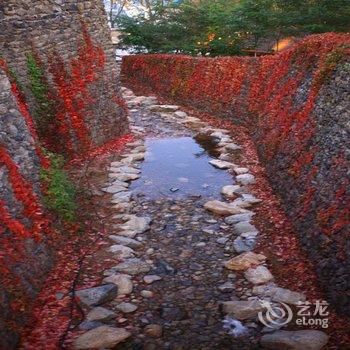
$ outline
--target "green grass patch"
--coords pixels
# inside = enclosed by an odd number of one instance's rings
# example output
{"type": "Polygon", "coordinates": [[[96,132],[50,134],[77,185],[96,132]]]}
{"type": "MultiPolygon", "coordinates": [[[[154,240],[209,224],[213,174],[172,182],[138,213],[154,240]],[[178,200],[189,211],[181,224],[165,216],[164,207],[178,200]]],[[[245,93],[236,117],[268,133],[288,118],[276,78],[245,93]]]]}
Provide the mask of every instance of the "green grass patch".
{"type": "Polygon", "coordinates": [[[74,186],[69,179],[66,173],[63,169],[64,159],[62,156],[46,151],[46,155],[50,158],[51,162],[50,169],[41,169],[41,179],[46,186],[44,201],[45,205],[51,210],[55,212],[58,217],[64,221],[73,222],[76,220],[76,214],[77,205],[75,199],[76,195],[76,191],[74,186]]]}

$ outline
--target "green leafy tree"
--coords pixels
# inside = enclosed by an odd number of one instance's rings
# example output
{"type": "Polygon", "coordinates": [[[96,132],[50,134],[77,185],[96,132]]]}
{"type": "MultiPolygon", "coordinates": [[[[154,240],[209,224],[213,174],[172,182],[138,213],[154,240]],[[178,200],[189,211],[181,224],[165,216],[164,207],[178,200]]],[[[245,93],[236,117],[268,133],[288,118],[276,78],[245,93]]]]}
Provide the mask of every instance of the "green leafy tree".
{"type": "Polygon", "coordinates": [[[287,35],[300,35],[330,31],[349,31],[350,5],[349,0],[254,0],[207,0],[193,1],[187,0],[180,3],[155,2],[150,11],[151,15],[139,16],[135,18],[120,17],[119,26],[124,33],[121,44],[124,48],[130,46],[140,51],[196,54],[211,55],[231,55],[240,53],[241,48],[255,48],[259,46],[262,40],[277,41],[287,35]]]}

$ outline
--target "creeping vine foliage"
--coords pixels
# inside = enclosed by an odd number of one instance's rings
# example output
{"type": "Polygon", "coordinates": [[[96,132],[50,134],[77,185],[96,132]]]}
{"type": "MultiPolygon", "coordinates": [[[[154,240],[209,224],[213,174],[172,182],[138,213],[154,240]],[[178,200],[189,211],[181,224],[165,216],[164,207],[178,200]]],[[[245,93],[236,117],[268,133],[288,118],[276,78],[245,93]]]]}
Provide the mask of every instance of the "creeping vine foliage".
{"type": "Polygon", "coordinates": [[[53,101],[49,101],[49,93],[47,85],[45,82],[43,69],[39,66],[33,54],[29,53],[27,56],[27,68],[30,85],[30,89],[35,99],[36,103],[36,107],[34,115],[36,122],[38,128],[41,133],[45,132],[45,126],[53,121],[53,101]]]}
{"type": "MultiPolygon", "coordinates": [[[[122,75],[128,85],[140,90],[148,89],[174,99],[180,103],[187,104],[212,113],[237,118],[246,125],[258,142],[266,162],[273,163],[277,156],[285,155],[285,171],[303,190],[297,207],[300,209],[297,214],[302,221],[308,213],[323,219],[319,229],[323,234],[331,235],[346,227],[348,220],[349,212],[344,203],[346,199],[343,189],[346,184],[338,184],[337,195],[333,199],[336,204],[329,215],[329,208],[324,209],[317,206],[314,199],[317,192],[314,183],[319,171],[315,158],[318,153],[317,146],[314,142],[317,131],[317,121],[313,113],[319,92],[323,85],[331,76],[338,64],[350,55],[350,34],[327,33],[322,35],[312,35],[302,40],[293,47],[276,55],[269,55],[258,58],[246,57],[195,58],[179,55],[136,55],[123,58],[122,75]],[[311,76],[311,85],[303,102],[296,106],[299,87],[311,76]]],[[[345,167],[340,163],[333,168],[341,170],[345,167]]]]}
{"type": "Polygon", "coordinates": [[[55,212],[60,219],[71,222],[75,220],[75,211],[77,207],[75,200],[75,188],[69,179],[66,173],[63,169],[64,159],[62,156],[50,152],[46,152],[51,162],[51,166],[47,169],[41,169],[41,179],[46,186],[44,201],[47,207],[55,212]]]}

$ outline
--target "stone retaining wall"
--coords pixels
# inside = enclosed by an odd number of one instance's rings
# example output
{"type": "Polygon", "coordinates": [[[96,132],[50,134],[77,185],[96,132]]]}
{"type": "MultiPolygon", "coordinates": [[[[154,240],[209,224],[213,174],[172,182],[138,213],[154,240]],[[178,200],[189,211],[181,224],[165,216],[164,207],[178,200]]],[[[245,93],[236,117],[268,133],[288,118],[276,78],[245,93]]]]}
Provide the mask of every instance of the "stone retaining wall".
{"type": "MultiPolygon", "coordinates": [[[[96,0],[92,1],[78,0],[56,1],[8,0],[0,8],[0,56],[7,64],[14,73],[18,82],[25,93],[30,110],[35,118],[36,105],[30,87],[30,78],[27,65],[27,54],[34,55],[40,64],[49,88],[50,96],[52,100],[65,98],[61,96],[52,72],[63,75],[55,78],[65,79],[64,83],[76,85],[84,83],[83,79],[89,79],[87,86],[88,93],[82,96],[81,90],[77,92],[78,97],[82,97],[78,103],[84,104],[79,110],[85,122],[93,144],[100,144],[124,132],[128,126],[123,111],[116,102],[115,97],[117,93],[118,85],[117,70],[114,51],[102,1],[96,0]],[[93,71],[97,70],[98,62],[93,62],[100,58],[98,50],[103,51],[105,62],[97,77],[85,77],[90,73],[89,68],[93,71]],[[74,77],[74,66],[81,77],[74,77]],[[58,70],[64,70],[66,75],[70,75],[74,78],[65,76],[58,70]],[[96,48],[95,57],[91,51],[96,48]],[[84,37],[84,29],[88,37],[84,37]],[[85,42],[91,40],[91,44],[85,42]]],[[[75,151],[79,151],[79,145],[73,144],[75,151]]],[[[71,98],[73,93],[65,97],[71,98]]]]}
{"type": "Polygon", "coordinates": [[[21,330],[30,320],[31,307],[47,275],[54,263],[55,257],[49,243],[50,237],[45,231],[41,240],[36,239],[40,229],[32,229],[35,224],[44,225],[46,212],[42,200],[40,172],[46,161],[41,152],[41,145],[70,157],[106,142],[124,133],[128,128],[125,112],[119,96],[115,58],[102,1],[69,0],[63,1],[7,0],[0,5],[0,221],[0,349],[11,349],[17,346],[21,330]],[[47,89],[44,103],[50,103],[48,111],[53,117],[39,133],[37,116],[38,102],[31,87],[31,76],[28,69],[28,53],[34,58],[43,75],[40,79],[47,89]],[[78,136],[82,129],[81,138],[86,136],[86,144],[82,145],[78,136]]]}
{"type": "Polygon", "coordinates": [[[265,164],[272,184],[283,200],[286,208],[300,235],[301,240],[315,264],[318,274],[330,300],[346,315],[350,312],[349,295],[350,291],[349,208],[350,200],[347,168],[349,164],[349,113],[350,107],[349,74],[350,70],[349,55],[350,35],[327,34],[308,37],[290,49],[277,55],[258,58],[235,57],[211,58],[196,58],[172,55],[136,55],[123,58],[122,73],[125,85],[139,91],[156,93],[181,104],[190,106],[246,126],[256,142],[260,157],[265,164]]]}

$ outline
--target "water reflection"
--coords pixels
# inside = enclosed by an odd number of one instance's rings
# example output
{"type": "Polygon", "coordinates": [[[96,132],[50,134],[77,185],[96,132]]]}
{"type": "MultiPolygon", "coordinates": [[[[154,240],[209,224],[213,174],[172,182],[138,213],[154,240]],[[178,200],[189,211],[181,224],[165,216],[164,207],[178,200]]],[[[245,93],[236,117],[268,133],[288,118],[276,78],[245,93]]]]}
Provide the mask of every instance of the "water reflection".
{"type": "Polygon", "coordinates": [[[221,187],[232,183],[232,176],[225,171],[216,169],[207,162],[217,155],[214,149],[214,144],[212,140],[203,138],[196,140],[190,137],[181,137],[179,138],[153,139],[147,139],[146,143],[148,151],[144,162],[142,165],[142,174],[141,178],[132,183],[131,189],[136,193],[142,193],[151,198],[156,198],[162,196],[173,197],[177,198],[182,196],[195,195],[205,195],[206,197],[219,198],[221,187]]]}

